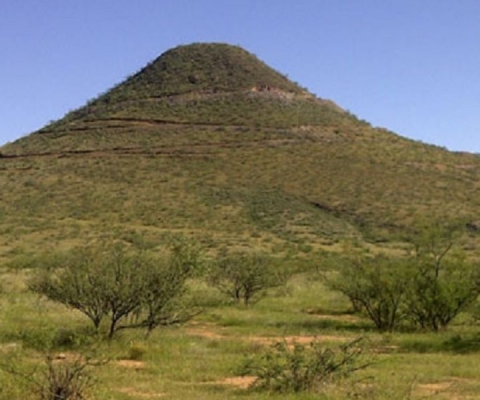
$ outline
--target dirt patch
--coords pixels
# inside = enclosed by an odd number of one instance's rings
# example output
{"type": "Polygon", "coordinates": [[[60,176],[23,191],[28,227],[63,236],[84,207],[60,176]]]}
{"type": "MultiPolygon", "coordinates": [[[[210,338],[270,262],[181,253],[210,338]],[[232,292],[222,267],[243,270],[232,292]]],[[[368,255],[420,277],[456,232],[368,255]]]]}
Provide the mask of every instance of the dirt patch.
{"type": "Polygon", "coordinates": [[[226,336],[220,333],[212,331],[212,330],[206,327],[193,327],[195,328],[191,328],[187,329],[187,334],[194,336],[210,339],[224,339],[227,337],[226,336]]]}
{"type": "MultiPolygon", "coordinates": [[[[324,320],[329,320],[341,322],[358,322],[362,320],[359,316],[351,313],[340,312],[336,313],[326,313],[321,310],[313,308],[307,308],[302,311],[307,314],[317,319],[324,320]]],[[[319,204],[317,206],[319,208],[323,208],[325,207],[319,204]]]]}
{"type": "Polygon", "coordinates": [[[343,343],[348,341],[349,339],[345,337],[340,336],[328,335],[319,335],[315,336],[307,335],[291,335],[293,336],[275,337],[266,337],[250,336],[244,339],[253,342],[267,345],[271,345],[275,343],[285,341],[289,346],[296,343],[299,344],[309,344],[313,342],[337,342],[343,343]]]}
{"type": "Polygon", "coordinates": [[[399,346],[397,345],[386,345],[382,346],[378,346],[372,349],[373,352],[377,354],[388,354],[395,353],[399,348],[399,346]]]}
{"type": "Polygon", "coordinates": [[[255,381],[257,378],[254,376],[243,376],[239,377],[230,377],[215,383],[227,385],[234,386],[238,388],[245,389],[249,388],[255,381]]]}
{"type": "Polygon", "coordinates": [[[455,381],[447,381],[443,382],[431,383],[422,384],[418,384],[414,391],[420,396],[433,396],[439,394],[445,393],[455,385],[455,381]]]}
{"type": "Polygon", "coordinates": [[[59,352],[61,353],[54,354],[52,357],[52,362],[60,364],[60,363],[73,364],[77,363],[82,364],[87,364],[87,359],[82,355],[78,353],[72,352],[59,352]]]}
{"type": "Polygon", "coordinates": [[[194,322],[189,325],[186,331],[188,335],[200,337],[214,340],[219,339],[225,339],[226,335],[221,332],[221,328],[213,324],[203,324],[194,322]]]}
{"type": "Polygon", "coordinates": [[[141,398],[151,399],[154,398],[160,398],[166,396],[164,395],[166,394],[162,393],[144,392],[132,387],[123,387],[125,388],[120,388],[119,387],[118,392],[125,394],[132,397],[136,399],[141,398]]]}
{"type": "Polygon", "coordinates": [[[10,342],[12,343],[8,343],[0,344],[0,351],[5,352],[13,351],[21,349],[21,344],[16,342],[10,342]]]}
{"type": "Polygon", "coordinates": [[[349,314],[340,314],[336,315],[326,314],[312,314],[315,318],[323,320],[329,320],[341,322],[347,322],[352,323],[362,321],[360,320],[362,319],[357,316],[349,314]]]}
{"type": "Polygon", "coordinates": [[[145,367],[145,362],[141,361],[133,360],[117,360],[116,363],[117,365],[122,367],[129,368],[137,370],[144,369],[145,367]]]}

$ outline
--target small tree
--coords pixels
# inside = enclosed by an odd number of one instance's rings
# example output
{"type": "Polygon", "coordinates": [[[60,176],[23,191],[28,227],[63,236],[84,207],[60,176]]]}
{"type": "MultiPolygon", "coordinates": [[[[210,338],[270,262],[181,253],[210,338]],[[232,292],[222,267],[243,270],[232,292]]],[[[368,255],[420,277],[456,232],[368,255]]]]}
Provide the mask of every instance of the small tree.
{"type": "Polygon", "coordinates": [[[31,283],[30,287],[36,292],[85,314],[92,322],[97,330],[103,320],[108,319],[108,337],[112,338],[115,332],[122,329],[144,327],[150,331],[158,326],[187,320],[191,313],[180,307],[180,299],[185,291],[186,280],[194,270],[195,262],[192,255],[186,256],[181,252],[181,247],[174,248],[168,262],[141,251],[129,249],[119,244],[108,244],[99,246],[76,249],[65,256],[56,269],[49,266],[42,268],[31,283]]]}
{"type": "Polygon", "coordinates": [[[200,260],[200,254],[198,248],[185,241],[177,241],[172,244],[170,255],[168,260],[156,261],[156,264],[144,269],[145,275],[146,288],[142,295],[142,308],[145,315],[141,325],[146,327],[149,333],[158,326],[165,325],[169,325],[184,322],[197,313],[192,305],[188,303],[184,300],[184,295],[187,291],[186,286],[187,279],[194,275],[199,271],[200,260]]]}
{"type": "Polygon", "coordinates": [[[30,289],[55,301],[77,310],[86,315],[92,322],[97,331],[103,319],[108,313],[108,305],[106,300],[105,283],[103,272],[105,255],[100,247],[82,247],[68,253],[53,255],[49,257],[42,257],[39,261],[38,269],[30,284],[30,289]]]}
{"type": "Polygon", "coordinates": [[[400,260],[383,256],[369,257],[356,256],[345,262],[334,276],[326,279],[327,285],[331,288],[339,291],[348,297],[355,309],[365,313],[380,331],[393,331],[403,316],[402,303],[406,289],[405,269],[407,265],[400,260]]]}
{"type": "Polygon", "coordinates": [[[477,266],[469,262],[463,254],[453,251],[456,238],[456,232],[454,228],[438,224],[434,224],[427,228],[423,228],[412,239],[412,246],[411,263],[414,267],[410,282],[406,304],[409,315],[413,322],[422,328],[436,331],[446,328],[451,321],[461,312],[474,303],[480,292],[480,272],[477,266]]]}
{"type": "Polygon", "coordinates": [[[237,304],[242,303],[247,306],[257,301],[265,295],[268,289],[280,286],[285,283],[286,277],[279,269],[274,266],[272,259],[264,255],[258,254],[238,253],[223,258],[219,260],[211,267],[208,278],[210,284],[229,297],[237,304]]]}

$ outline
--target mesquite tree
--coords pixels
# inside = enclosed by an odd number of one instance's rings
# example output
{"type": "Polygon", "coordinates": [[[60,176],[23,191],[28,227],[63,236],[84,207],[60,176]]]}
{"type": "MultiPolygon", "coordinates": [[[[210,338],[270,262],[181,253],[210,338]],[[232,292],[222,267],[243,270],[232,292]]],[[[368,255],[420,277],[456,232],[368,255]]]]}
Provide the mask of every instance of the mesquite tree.
{"type": "Polygon", "coordinates": [[[424,227],[411,239],[413,250],[409,260],[413,266],[406,300],[408,313],[412,321],[423,329],[427,329],[435,331],[446,328],[453,319],[476,300],[480,292],[480,268],[466,258],[464,254],[456,249],[455,245],[458,240],[455,227],[436,223],[426,228],[424,227]]]}
{"type": "Polygon", "coordinates": [[[266,295],[268,289],[281,286],[286,282],[286,275],[274,262],[271,258],[263,254],[251,253],[235,253],[222,258],[211,265],[208,277],[209,283],[231,299],[237,304],[243,303],[246,306],[254,303],[266,295]]]}
{"type": "Polygon", "coordinates": [[[348,297],[355,309],[366,314],[380,331],[393,331],[397,325],[404,317],[404,311],[403,302],[407,286],[406,272],[407,264],[403,261],[385,256],[365,257],[355,257],[344,261],[335,275],[326,279],[327,284],[330,288],[339,291],[348,297]]]}
{"type": "Polygon", "coordinates": [[[194,314],[194,310],[185,305],[183,298],[186,288],[186,281],[195,272],[196,260],[193,254],[185,255],[181,246],[174,247],[168,256],[161,258],[149,253],[126,247],[117,243],[113,243],[74,249],[62,257],[54,257],[58,261],[53,265],[40,266],[30,286],[33,291],[81,312],[89,318],[98,331],[102,321],[108,320],[108,337],[112,338],[116,331],[129,328],[144,327],[150,331],[158,326],[185,321],[194,314]]]}

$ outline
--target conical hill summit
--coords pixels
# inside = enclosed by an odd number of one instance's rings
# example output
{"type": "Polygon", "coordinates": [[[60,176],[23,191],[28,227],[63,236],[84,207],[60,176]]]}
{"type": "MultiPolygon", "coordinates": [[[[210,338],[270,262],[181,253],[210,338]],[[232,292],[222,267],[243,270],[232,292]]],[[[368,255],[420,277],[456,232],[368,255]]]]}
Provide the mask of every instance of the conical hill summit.
{"type": "MultiPolygon", "coordinates": [[[[309,129],[316,127],[350,127],[358,125],[359,121],[331,101],[319,99],[261,61],[255,56],[239,47],[220,43],[206,44],[200,43],[182,46],[169,50],[123,82],[79,109],[69,113],[63,118],[41,129],[31,136],[3,149],[3,153],[25,154],[58,151],[88,150],[138,146],[141,141],[151,143],[149,138],[133,137],[151,130],[154,124],[157,132],[174,125],[193,128],[199,126],[247,128],[251,127],[274,130],[309,129]],[[128,140],[118,134],[127,132],[133,133],[128,140]],[[35,136],[41,134],[41,138],[35,136]]],[[[197,135],[197,141],[203,139],[197,135]]]]}
{"type": "Polygon", "coordinates": [[[159,57],[118,87],[108,93],[102,100],[130,99],[154,98],[191,93],[209,93],[241,91],[256,88],[268,87],[291,93],[303,93],[302,89],[282,75],[272,69],[253,55],[240,47],[224,44],[209,44],[201,43],[177,47],[166,52],[159,57]]]}

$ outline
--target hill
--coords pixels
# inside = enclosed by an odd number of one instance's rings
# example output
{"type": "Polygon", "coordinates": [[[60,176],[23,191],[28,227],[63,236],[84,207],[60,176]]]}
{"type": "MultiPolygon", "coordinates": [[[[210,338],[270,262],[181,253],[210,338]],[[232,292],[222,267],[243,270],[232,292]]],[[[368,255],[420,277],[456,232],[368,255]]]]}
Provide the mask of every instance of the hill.
{"type": "Polygon", "coordinates": [[[2,190],[0,206],[0,255],[5,260],[20,260],[32,251],[57,246],[67,246],[103,235],[116,235],[144,246],[153,246],[166,235],[177,233],[193,236],[212,249],[227,247],[256,247],[277,253],[308,252],[324,249],[333,250],[345,240],[385,244],[398,240],[408,233],[414,220],[422,216],[464,220],[471,240],[475,242],[478,228],[480,157],[470,154],[449,152],[441,148],[405,139],[385,129],[375,128],[328,100],[318,98],[241,48],[224,44],[193,44],[169,50],[122,83],[57,121],[0,149],[0,182],[2,190]]]}

